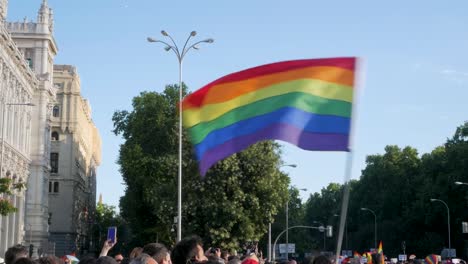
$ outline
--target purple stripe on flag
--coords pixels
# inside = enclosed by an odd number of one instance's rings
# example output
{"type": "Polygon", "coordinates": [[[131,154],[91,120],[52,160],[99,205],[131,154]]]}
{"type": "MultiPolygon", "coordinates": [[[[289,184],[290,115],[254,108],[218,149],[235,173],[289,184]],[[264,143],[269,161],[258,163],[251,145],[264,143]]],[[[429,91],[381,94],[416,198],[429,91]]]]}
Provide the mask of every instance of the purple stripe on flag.
{"type": "Polygon", "coordinates": [[[257,142],[264,140],[281,140],[295,145],[305,150],[326,151],[348,151],[349,134],[336,134],[314,133],[306,132],[294,126],[286,124],[275,124],[251,134],[235,138],[207,151],[200,160],[200,171],[201,175],[205,175],[208,169],[218,161],[240,151],[257,142]]]}

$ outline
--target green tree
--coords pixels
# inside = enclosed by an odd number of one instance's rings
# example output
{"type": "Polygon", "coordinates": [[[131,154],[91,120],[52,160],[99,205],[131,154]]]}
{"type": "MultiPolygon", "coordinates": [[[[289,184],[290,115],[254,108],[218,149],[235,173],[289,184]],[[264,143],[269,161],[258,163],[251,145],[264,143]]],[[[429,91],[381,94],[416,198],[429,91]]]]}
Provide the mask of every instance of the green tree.
{"type": "MultiPolygon", "coordinates": [[[[431,203],[430,198],[440,199],[446,202],[450,208],[452,243],[452,247],[457,249],[458,256],[465,256],[467,242],[461,231],[461,223],[468,221],[468,212],[466,208],[468,201],[468,187],[453,184],[457,181],[468,183],[468,121],[455,130],[455,134],[442,145],[435,148],[432,152],[419,156],[416,149],[409,147],[387,146],[383,154],[369,155],[366,160],[366,165],[359,180],[350,181],[350,197],[347,218],[349,249],[363,252],[374,246],[374,216],[367,211],[361,211],[362,206],[375,211],[377,218],[377,241],[383,241],[385,255],[394,256],[403,252],[402,243],[406,245],[406,253],[415,254],[422,257],[432,253],[440,254],[441,250],[448,246],[447,229],[447,212],[445,206],[440,203],[431,203]]],[[[314,219],[331,224],[331,215],[339,212],[341,204],[341,187],[331,184],[319,193],[312,194],[305,206],[305,222],[311,224],[314,219]]],[[[335,227],[335,237],[338,231],[335,227]]]]}
{"type": "Polygon", "coordinates": [[[93,236],[94,246],[93,251],[99,253],[104,243],[107,239],[107,229],[114,226],[117,227],[117,237],[118,243],[114,246],[112,250],[109,254],[111,255],[117,252],[128,251],[128,229],[124,221],[116,211],[115,206],[111,206],[103,203],[97,203],[96,210],[94,215],[93,236]]]}
{"type": "MultiPolygon", "coordinates": [[[[305,205],[305,224],[311,226],[318,226],[322,224],[325,226],[329,225],[333,226],[335,235],[337,232],[337,228],[339,217],[335,217],[340,213],[341,206],[342,188],[341,184],[334,183],[330,183],[327,187],[323,188],[320,193],[315,193],[311,195],[305,205]]],[[[317,230],[310,230],[309,233],[310,238],[313,242],[311,244],[312,248],[309,248],[309,252],[313,250],[322,250],[329,251],[334,249],[336,245],[336,239],[324,237],[324,233],[317,230]],[[324,249],[324,239],[326,247],[324,249]]]]}
{"type": "MultiPolygon", "coordinates": [[[[286,201],[289,177],[277,169],[281,163],[279,146],[271,141],[257,143],[245,150],[219,162],[208,172],[204,179],[198,173],[197,161],[193,159],[192,148],[184,132],[183,137],[183,199],[182,212],[183,234],[198,234],[209,244],[229,249],[238,248],[246,241],[259,240],[267,230],[268,223],[286,201]]],[[[121,198],[120,205],[122,216],[129,224],[133,233],[133,238],[141,244],[152,241],[159,241],[169,245],[173,244],[176,237],[174,219],[177,209],[178,140],[178,85],[168,85],[162,93],[144,92],[133,99],[133,111],[116,111],[113,117],[115,134],[123,137],[125,142],[121,146],[118,162],[126,186],[125,195],[121,198]]],[[[186,94],[186,86],[182,90],[186,94]]]]}
{"type": "Polygon", "coordinates": [[[9,214],[17,211],[17,208],[13,205],[11,199],[10,201],[10,197],[14,192],[19,191],[20,191],[25,187],[25,183],[24,183],[20,180],[16,183],[13,178],[7,177],[3,178],[0,178],[0,193],[2,196],[2,198],[0,198],[0,215],[5,216],[9,214]]]}

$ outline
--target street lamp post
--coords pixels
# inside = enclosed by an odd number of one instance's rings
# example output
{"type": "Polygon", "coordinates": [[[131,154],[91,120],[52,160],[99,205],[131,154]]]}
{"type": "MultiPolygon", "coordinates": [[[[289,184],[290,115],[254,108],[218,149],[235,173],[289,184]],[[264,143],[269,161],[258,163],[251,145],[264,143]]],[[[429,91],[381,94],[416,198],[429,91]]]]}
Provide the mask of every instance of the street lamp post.
{"type": "Polygon", "coordinates": [[[177,238],[177,242],[181,240],[182,234],[182,169],[182,104],[183,95],[182,90],[182,66],[183,60],[186,54],[192,49],[197,50],[200,43],[212,43],[215,41],[211,38],[199,41],[187,46],[191,38],[196,36],[197,32],[193,30],[188,37],[181,51],[174,40],[166,31],[162,30],[161,33],[164,37],[168,37],[171,41],[172,45],[164,41],[155,39],[150,37],[147,38],[147,41],[151,43],[161,43],[167,46],[164,49],[167,51],[172,50],[177,57],[179,66],[179,157],[178,180],[178,215],[177,238]]]}
{"type": "MultiPolygon", "coordinates": [[[[349,250],[348,243],[348,237],[347,224],[347,220],[346,218],[345,225],[345,240],[346,250],[349,250]]],[[[335,217],[340,217],[340,215],[338,214],[334,214],[335,217]]],[[[339,229],[339,225],[337,229],[338,231],[339,229]]]]}
{"type": "Polygon", "coordinates": [[[30,103],[6,103],[3,105],[2,114],[2,121],[1,138],[2,142],[1,140],[0,160],[0,177],[4,176],[3,175],[3,165],[4,147],[4,143],[5,141],[4,134],[6,126],[5,121],[5,113],[7,109],[7,106],[17,105],[20,106],[35,106],[34,104],[30,103]]]}
{"type": "MultiPolygon", "coordinates": [[[[289,256],[289,237],[288,235],[289,231],[288,227],[289,227],[289,191],[288,194],[288,200],[286,203],[286,208],[285,212],[286,216],[286,257],[288,260],[289,256]]],[[[298,190],[303,191],[307,191],[307,189],[306,188],[298,189],[298,190]]],[[[294,168],[298,166],[294,164],[290,165],[289,166],[294,167],[294,168]]],[[[289,165],[284,165],[287,166],[289,165]]]]}
{"type": "Polygon", "coordinates": [[[451,244],[450,227],[450,214],[448,205],[443,201],[439,199],[435,199],[431,198],[430,201],[433,202],[440,202],[444,204],[447,210],[447,215],[448,235],[448,239],[449,251],[451,248],[451,244]]]}
{"type": "MultiPolygon", "coordinates": [[[[271,236],[271,232],[272,228],[271,223],[269,223],[268,229],[268,242],[267,257],[269,262],[271,262],[272,250],[271,236]]],[[[295,168],[298,166],[295,164],[284,164],[279,166],[280,168],[283,167],[288,167],[295,168]]],[[[287,218],[288,212],[288,203],[287,201],[286,203],[286,229],[288,226],[288,216],[287,218]]],[[[286,241],[288,241],[288,233],[286,233],[286,241]]],[[[288,200],[289,202],[289,193],[288,195],[288,200]]],[[[273,250],[275,250],[274,248],[273,250]]]]}
{"type": "Polygon", "coordinates": [[[374,247],[376,250],[377,246],[377,223],[376,219],[377,219],[376,215],[374,211],[368,208],[361,208],[361,210],[366,211],[367,211],[371,212],[374,216],[374,229],[375,227],[374,234],[374,247]]]}
{"type": "MultiPolygon", "coordinates": [[[[288,226],[289,228],[289,197],[290,199],[289,192],[288,193],[288,198],[286,202],[285,214],[286,216],[286,238],[285,236],[286,242],[286,257],[288,260],[289,254],[289,237],[288,235],[289,231],[288,226]]],[[[295,164],[286,164],[288,165],[283,165],[280,167],[290,167],[295,168],[298,166],[295,164]]]]}
{"type": "MultiPolygon", "coordinates": [[[[324,242],[323,245],[323,250],[325,253],[326,247],[326,233],[324,229],[323,233],[324,231],[323,238],[324,238],[323,241],[324,242]]],[[[313,223],[318,224],[321,226],[325,226],[324,227],[326,226],[321,222],[317,221],[313,221],[313,223]]]]}
{"type": "MultiPolygon", "coordinates": [[[[268,243],[267,254],[268,262],[271,262],[271,223],[268,223],[268,243]]],[[[295,164],[284,164],[279,166],[280,168],[283,167],[288,167],[295,168],[298,166],[295,164]]],[[[288,202],[286,202],[286,229],[288,226],[288,219],[289,221],[287,214],[288,216],[288,202]]],[[[286,243],[287,245],[288,237],[288,233],[286,233],[286,243]]],[[[289,200],[289,195],[288,198],[289,200]]],[[[274,248],[273,250],[275,250],[274,248]]]]}

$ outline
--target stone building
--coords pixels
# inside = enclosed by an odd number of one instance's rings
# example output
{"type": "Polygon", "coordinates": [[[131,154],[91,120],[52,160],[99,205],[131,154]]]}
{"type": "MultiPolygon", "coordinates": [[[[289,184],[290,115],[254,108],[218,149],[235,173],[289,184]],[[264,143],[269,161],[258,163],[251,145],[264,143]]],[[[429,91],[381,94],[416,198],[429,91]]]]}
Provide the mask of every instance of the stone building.
{"type": "MultiPolygon", "coordinates": [[[[0,0],[0,121],[0,177],[9,177],[16,182],[29,182],[30,166],[32,160],[31,149],[32,117],[36,111],[35,106],[28,105],[33,101],[40,84],[34,73],[29,67],[28,62],[24,60],[22,53],[18,48],[11,35],[7,29],[5,21],[8,1],[4,0],[0,0]]],[[[17,192],[10,196],[6,196],[18,210],[17,212],[0,218],[0,255],[3,256],[7,248],[12,245],[23,242],[24,234],[25,196],[25,190],[17,192]]]]}
{"type": "Polygon", "coordinates": [[[50,108],[54,104],[56,92],[52,82],[53,74],[53,64],[54,58],[57,53],[57,46],[53,36],[53,15],[52,11],[48,6],[46,0],[43,0],[37,16],[37,22],[27,21],[6,23],[7,28],[18,48],[39,80],[39,84],[33,95],[32,101],[35,105],[33,109],[32,116],[30,151],[31,162],[30,165],[30,175],[27,186],[25,225],[27,243],[33,243],[35,249],[40,251],[48,247],[48,195],[50,142],[50,108]]]}
{"type": "Polygon", "coordinates": [[[10,176],[16,181],[27,182],[27,189],[9,197],[19,210],[14,214],[0,218],[0,256],[4,255],[6,248],[17,243],[34,244],[34,256],[41,253],[61,254],[70,250],[84,249],[88,244],[87,240],[89,220],[88,214],[94,212],[96,192],[96,169],[100,161],[100,140],[98,132],[91,119],[91,110],[88,102],[81,97],[79,78],[73,66],[55,66],[58,77],[54,78],[54,58],[58,51],[53,34],[53,12],[48,6],[47,0],[42,0],[36,21],[6,22],[8,0],[0,0],[0,113],[2,117],[0,121],[0,177],[10,176]]]}
{"type": "Polygon", "coordinates": [[[81,97],[80,88],[80,79],[75,67],[68,65],[54,65],[54,83],[57,90],[57,102],[53,109],[51,136],[52,143],[51,150],[51,172],[49,187],[50,240],[54,242],[56,254],[61,255],[75,251],[79,253],[84,252],[88,249],[91,239],[90,223],[92,222],[91,213],[95,211],[96,199],[96,169],[101,161],[101,141],[98,131],[91,118],[91,109],[88,101],[81,97]]]}

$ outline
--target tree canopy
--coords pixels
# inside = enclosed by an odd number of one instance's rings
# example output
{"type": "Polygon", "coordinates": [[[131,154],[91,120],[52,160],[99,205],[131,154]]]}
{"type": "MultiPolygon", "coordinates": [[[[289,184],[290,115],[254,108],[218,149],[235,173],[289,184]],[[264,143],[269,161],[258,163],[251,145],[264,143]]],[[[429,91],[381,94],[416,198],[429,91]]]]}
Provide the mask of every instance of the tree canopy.
{"type": "MultiPolygon", "coordinates": [[[[268,223],[287,201],[289,178],[278,169],[281,163],[279,145],[271,141],[261,142],[218,163],[210,169],[204,179],[198,173],[197,163],[194,158],[192,146],[184,131],[183,138],[183,190],[182,219],[183,235],[198,234],[209,244],[228,249],[238,249],[245,241],[258,241],[267,230],[268,223]]],[[[141,243],[159,241],[171,246],[174,242],[176,236],[174,218],[177,214],[178,135],[178,85],[168,85],[162,93],[152,92],[144,92],[133,99],[132,111],[116,111],[113,116],[114,134],[123,136],[124,142],[121,146],[118,162],[126,188],[125,193],[120,202],[121,215],[128,223],[132,230],[133,238],[141,243]]],[[[187,88],[183,85],[183,93],[186,94],[187,88]]]]}
{"type": "MultiPolygon", "coordinates": [[[[468,212],[466,208],[468,200],[468,187],[456,185],[455,181],[468,182],[468,125],[466,121],[445,144],[436,148],[430,153],[419,155],[416,149],[410,147],[400,148],[396,146],[386,146],[384,154],[369,155],[366,160],[366,165],[359,180],[350,181],[351,188],[347,222],[349,250],[364,251],[374,247],[374,216],[369,212],[360,208],[368,208],[374,211],[377,217],[377,241],[383,241],[385,253],[392,256],[402,254],[404,249],[407,254],[414,254],[423,257],[431,253],[439,253],[448,246],[447,221],[447,211],[444,205],[438,202],[431,202],[431,199],[440,199],[447,203],[450,210],[451,237],[452,247],[457,249],[458,255],[465,255],[464,246],[464,239],[461,226],[463,221],[468,221],[468,212]]],[[[333,216],[340,213],[340,200],[343,190],[343,186],[333,183],[318,193],[311,195],[305,206],[305,220],[309,225],[315,219],[334,225],[337,232],[338,222],[333,216]]],[[[335,238],[328,249],[334,248],[337,242],[335,238]]],[[[346,237],[342,249],[346,249],[346,237]]]]}

